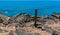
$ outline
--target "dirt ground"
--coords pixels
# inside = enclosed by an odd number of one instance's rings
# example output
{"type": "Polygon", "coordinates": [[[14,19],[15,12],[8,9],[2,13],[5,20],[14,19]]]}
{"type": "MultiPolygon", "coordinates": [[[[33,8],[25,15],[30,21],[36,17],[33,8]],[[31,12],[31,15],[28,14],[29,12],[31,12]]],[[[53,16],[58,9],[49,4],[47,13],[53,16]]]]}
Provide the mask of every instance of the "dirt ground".
{"type": "MultiPolygon", "coordinates": [[[[47,34],[51,35],[52,34],[45,31],[43,31],[40,29],[29,27],[24,27],[19,30],[23,29],[27,32],[32,34],[35,35],[34,33],[37,33],[41,35],[49,35],[47,34]]],[[[1,34],[0,32],[0,35],[9,35],[9,33],[12,29],[14,31],[14,35],[18,35],[15,33],[16,29],[14,26],[8,27],[1,27],[0,25],[0,29],[7,30],[9,32],[4,32],[4,30],[1,34]]],[[[24,33],[23,32],[23,34],[24,34],[24,33]]]]}
{"type": "MultiPolygon", "coordinates": [[[[25,31],[25,34],[23,33],[24,35],[26,34],[26,35],[51,35],[52,33],[47,32],[48,32],[39,28],[35,28],[35,27],[18,27],[18,28],[16,28],[15,26],[10,26],[9,28],[7,25],[6,27],[0,26],[0,29],[2,29],[2,30],[6,30],[6,31],[3,31],[2,32],[0,31],[0,35],[19,35],[19,34],[16,33],[16,29],[18,29],[22,31],[22,30],[25,31]],[[9,34],[12,30],[13,34],[9,34]]],[[[60,30],[60,23],[57,23],[57,24],[47,25],[48,27],[50,27],[59,31],[60,30]]],[[[60,33],[59,34],[60,35],[60,33]]],[[[21,35],[21,34],[20,35],[21,35]]]]}

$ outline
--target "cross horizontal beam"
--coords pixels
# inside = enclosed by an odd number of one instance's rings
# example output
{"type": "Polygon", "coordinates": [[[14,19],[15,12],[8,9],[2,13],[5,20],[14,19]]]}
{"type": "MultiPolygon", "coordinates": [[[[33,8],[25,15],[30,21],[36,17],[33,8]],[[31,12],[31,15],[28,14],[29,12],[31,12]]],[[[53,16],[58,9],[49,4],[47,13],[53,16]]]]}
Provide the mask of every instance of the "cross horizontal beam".
{"type": "MultiPolygon", "coordinates": [[[[38,17],[35,18],[42,18],[38,16],[38,17]]],[[[30,18],[34,18],[36,17],[32,17],[30,18]]]]}

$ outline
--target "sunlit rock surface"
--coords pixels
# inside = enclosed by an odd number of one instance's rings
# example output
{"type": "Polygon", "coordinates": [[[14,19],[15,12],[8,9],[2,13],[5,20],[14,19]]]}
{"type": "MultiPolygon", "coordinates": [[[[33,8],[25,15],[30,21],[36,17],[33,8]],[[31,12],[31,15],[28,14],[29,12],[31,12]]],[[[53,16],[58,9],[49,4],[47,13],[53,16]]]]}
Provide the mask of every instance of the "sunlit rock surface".
{"type": "Polygon", "coordinates": [[[38,20],[37,23],[37,29],[34,25],[34,18],[31,18],[31,16],[29,14],[21,13],[15,16],[10,17],[6,16],[5,16],[2,14],[0,14],[0,35],[51,35],[55,34],[56,35],[56,34],[60,35],[60,13],[53,13],[52,15],[48,15],[40,16],[42,17],[36,20],[38,20]]]}

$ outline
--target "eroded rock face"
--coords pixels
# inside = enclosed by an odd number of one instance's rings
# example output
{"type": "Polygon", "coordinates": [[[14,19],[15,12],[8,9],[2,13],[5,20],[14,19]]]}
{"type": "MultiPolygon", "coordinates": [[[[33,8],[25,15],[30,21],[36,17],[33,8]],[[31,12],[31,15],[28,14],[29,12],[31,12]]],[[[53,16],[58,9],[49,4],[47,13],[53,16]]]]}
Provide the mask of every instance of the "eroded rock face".
{"type": "Polygon", "coordinates": [[[42,24],[46,22],[48,23],[46,24],[51,24],[58,23],[60,19],[59,16],[60,18],[60,13],[53,13],[52,15],[48,15],[42,16],[39,20],[39,22],[43,23],[42,24]]]}
{"type": "Polygon", "coordinates": [[[3,23],[4,22],[0,17],[0,23],[3,23]]]}
{"type": "Polygon", "coordinates": [[[8,24],[8,21],[10,17],[0,14],[0,25],[3,25],[8,24]]]}
{"type": "MultiPolygon", "coordinates": [[[[59,20],[60,20],[59,16],[60,17],[60,13],[54,13],[55,14],[49,15],[49,16],[44,16],[40,18],[38,22],[40,22],[40,27],[42,27],[42,29],[44,29],[45,31],[50,32],[53,34],[55,32],[55,33],[58,33],[59,35],[60,31],[57,30],[57,28],[54,27],[57,27],[60,23],[59,20]],[[53,32],[53,31],[55,31],[53,32]],[[41,26],[42,25],[42,26],[41,26]],[[46,26],[46,27],[45,27],[46,26]],[[48,27],[48,28],[47,28],[48,27]],[[49,29],[50,28],[50,29],[49,29]]],[[[39,25],[36,26],[39,27],[39,25]]],[[[39,23],[36,23],[39,24],[39,23]]]]}
{"type": "MultiPolygon", "coordinates": [[[[24,13],[20,14],[15,17],[15,22],[17,22],[23,25],[22,26],[24,26],[27,23],[32,21],[31,16],[29,14],[24,14],[24,13]]],[[[21,25],[20,25],[21,26],[21,25]]]]}
{"type": "Polygon", "coordinates": [[[21,22],[19,23],[24,23],[30,21],[30,15],[26,14],[20,14],[16,16],[16,21],[21,22]]]}

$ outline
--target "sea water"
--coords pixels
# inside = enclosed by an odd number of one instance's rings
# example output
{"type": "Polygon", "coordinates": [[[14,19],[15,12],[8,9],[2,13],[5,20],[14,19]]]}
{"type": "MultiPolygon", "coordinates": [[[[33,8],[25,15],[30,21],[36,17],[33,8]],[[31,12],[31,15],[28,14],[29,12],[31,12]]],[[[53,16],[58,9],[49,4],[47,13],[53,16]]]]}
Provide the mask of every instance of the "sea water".
{"type": "Polygon", "coordinates": [[[30,16],[34,16],[35,11],[33,10],[38,9],[38,16],[46,15],[50,15],[55,12],[60,12],[60,1],[0,1],[0,13],[1,13],[7,16],[12,16],[16,15],[20,13],[26,13],[32,15],[30,16]]]}

